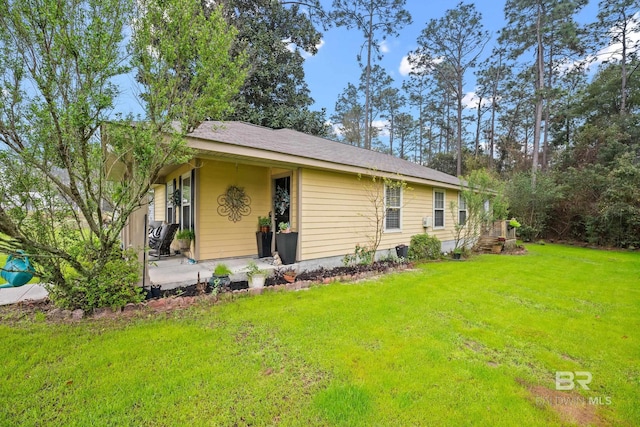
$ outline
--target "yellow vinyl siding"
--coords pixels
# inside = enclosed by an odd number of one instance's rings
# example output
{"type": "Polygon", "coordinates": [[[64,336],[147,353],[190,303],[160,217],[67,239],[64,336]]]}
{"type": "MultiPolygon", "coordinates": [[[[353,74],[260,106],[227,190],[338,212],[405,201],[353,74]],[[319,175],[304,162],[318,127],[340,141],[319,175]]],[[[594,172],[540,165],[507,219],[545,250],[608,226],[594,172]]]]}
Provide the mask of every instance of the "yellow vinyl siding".
{"type": "Polygon", "coordinates": [[[154,221],[165,221],[166,217],[166,189],[165,185],[156,185],[153,187],[154,207],[154,221]]]}
{"type": "MultiPolygon", "coordinates": [[[[369,178],[363,176],[360,181],[356,175],[326,171],[304,169],[302,174],[303,192],[302,197],[301,260],[343,255],[354,251],[356,244],[368,245],[375,232],[374,210],[365,190],[365,184],[369,178]]],[[[408,183],[409,189],[403,189],[401,215],[401,231],[384,232],[378,249],[391,249],[400,244],[409,244],[411,236],[423,232],[422,221],[423,217],[433,217],[433,187],[408,183]]],[[[434,231],[430,228],[427,232],[438,237],[441,241],[451,240],[453,236],[453,222],[447,218],[449,211],[445,205],[445,222],[446,228],[434,231]]],[[[445,197],[448,201],[458,192],[448,190],[445,197]]]]}
{"type": "Polygon", "coordinates": [[[198,259],[210,259],[257,255],[256,233],[258,216],[265,216],[271,209],[271,180],[269,168],[210,160],[202,160],[202,166],[198,171],[198,181],[196,185],[196,212],[198,228],[197,233],[198,259]],[[218,215],[218,197],[225,192],[229,185],[236,185],[244,188],[245,192],[251,199],[250,207],[252,212],[247,216],[243,216],[239,222],[230,221],[227,216],[218,215]]]}

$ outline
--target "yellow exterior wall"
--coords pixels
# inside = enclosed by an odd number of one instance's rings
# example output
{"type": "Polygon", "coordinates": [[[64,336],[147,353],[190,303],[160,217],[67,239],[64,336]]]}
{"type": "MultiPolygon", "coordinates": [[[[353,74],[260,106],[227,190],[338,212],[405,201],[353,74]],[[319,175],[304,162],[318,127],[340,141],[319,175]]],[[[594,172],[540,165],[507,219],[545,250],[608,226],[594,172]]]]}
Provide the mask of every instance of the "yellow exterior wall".
{"type": "Polygon", "coordinates": [[[164,222],[166,218],[166,189],[165,185],[156,185],[153,187],[154,201],[154,220],[164,222]]]}
{"type": "MultiPolygon", "coordinates": [[[[335,172],[304,169],[302,173],[303,193],[302,197],[301,252],[297,258],[304,260],[334,256],[341,256],[354,251],[356,244],[368,245],[375,230],[374,210],[370,200],[367,196],[365,188],[370,183],[365,176],[360,181],[356,175],[335,172]]],[[[404,189],[401,217],[402,231],[385,232],[382,237],[379,249],[390,249],[399,244],[409,244],[411,236],[423,232],[422,221],[423,217],[433,217],[433,187],[413,184],[409,184],[410,189],[404,189]]],[[[453,239],[453,225],[448,204],[452,197],[457,197],[457,191],[447,190],[445,197],[445,229],[439,230],[427,229],[428,234],[437,236],[442,242],[453,239]]]]}
{"type": "Polygon", "coordinates": [[[256,232],[258,229],[258,216],[265,216],[271,209],[271,177],[269,168],[250,165],[245,165],[213,160],[202,160],[202,165],[197,172],[195,197],[196,207],[197,238],[196,242],[199,260],[245,256],[257,256],[256,232]],[[239,222],[230,221],[227,216],[218,215],[218,197],[225,192],[229,185],[236,185],[244,188],[245,192],[251,199],[251,213],[247,216],[243,216],[239,222]]]}

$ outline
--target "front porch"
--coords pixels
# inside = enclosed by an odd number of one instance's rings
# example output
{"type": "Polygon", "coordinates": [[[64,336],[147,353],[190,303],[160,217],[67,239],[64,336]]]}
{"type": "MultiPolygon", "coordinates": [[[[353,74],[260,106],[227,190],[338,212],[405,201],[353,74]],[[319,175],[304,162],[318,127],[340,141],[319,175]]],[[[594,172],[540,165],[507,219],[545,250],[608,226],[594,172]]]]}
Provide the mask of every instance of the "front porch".
{"type": "MultiPolygon", "coordinates": [[[[223,263],[227,265],[232,272],[230,277],[233,282],[242,281],[246,281],[247,277],[245,272],[249,262],[253,261],[257,264],[259,269],[269,272],[269,277],[278,268],[266,259],[258,259],[250,257],[210,260],[200,261],[194,264],[189,264],[186,257],[179,255],[164,257],[159,260],[148,260],[148,271],[151,284],[145,284],[146,287],[153,285],[159,285],[161,289],[165,290],[188,286],[196,284],[198,279],[198,273],[201,282],[208,282],[217,264],[223,263]]],[[[297,270],[297,264],[292,264],[285,267],[297,270]]]]}

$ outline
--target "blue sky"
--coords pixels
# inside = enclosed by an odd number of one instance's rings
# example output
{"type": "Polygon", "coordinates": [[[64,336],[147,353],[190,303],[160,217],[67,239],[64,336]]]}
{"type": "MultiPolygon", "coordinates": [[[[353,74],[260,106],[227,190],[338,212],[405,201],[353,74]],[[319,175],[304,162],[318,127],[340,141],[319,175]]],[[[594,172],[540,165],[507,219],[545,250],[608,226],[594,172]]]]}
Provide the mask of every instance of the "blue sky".
{"type": "MultiPolygon", "coordinates": [[[[327,109],[327,120],[333,112],[337,98],[350,82],[357,85],[361,72],[356,59],[364,41],[362,34],[358,30],[333,27],[323,32],[321,47],[316,55],[307,57],[304,64],[305,78],[315,103],[311,106],[312,110],[327,109]]],[[[406,8],[412,15],[413,23],[401,29],[399,37],[388,39],[384,45],[384,58],[379,62],[394,79],[395,86],[400,87],[405,76],[401,70],[401,64],[406,55],[417,47],[417,38],[430,19],[436,19],[444,16],[446,10],[454,8],[460,0],[407,0],[406,8]]],[[[491,46],[497,37],[498,32],[504,25],[504,0],[475,0],[476,9],[482,14],[484,28],[492,33],[492,40],[483,53],[488,56],[491,52],[491,46]]],[[[137,98],[136,84],[133,75],[125,75],[113,80],[120,86],[122,93],[116,102],[115,112],[142,114],[142,109],[137,98]]],[[[591,0],[577,18],[582,22],[592,22],[597,12],[598,0],[591,0]]],[[[466,93],[473,93],[475,80],[472,74],[467,79],[465,89],[466,93]]],[[[324,6],[329,8],[332,0],[321,0],[324,6]]]]}
{"type": "MultiPolygon", "coordinates": [[[[306,80],[315,103],[312,107],[315,111],[326,107],[328,119],[333,112],[336,100],[349,82],[357,84],[361,72],[356,59],[364,40],[362,34],[356,30],[349,30],[334,27],[323,32],[323,42],[317,55],[306,59],[305,66],[306,80]]],[[[406,8],[412,15],[413,23],[403,28],[397,38],[388,39],[384,47],[386,51],[383,60],[379,62],[394,79],[398,88],[405,77],[401,71],[402,60],[411,51],[417,47],[417,39],[428,20],[441,18],[448,9],[453,9],[460,0],[443,0],[439,1],[421,0],[407,0],[406,8]]],[[[491,46],[497,37],[499,30],[505,25],[503,8],[506,1],[494,0],[478,0],[474,2],[477,10],[482,14],[484,28],[492,33],[492,41],[483,52],[485,56],[491,54],[491,46]]],[[[595,19],[598,2],[592,0],[580,13],[579,20],[585,22],[595,19]]],[[[468,76],[465,91],[474,92],[474,76],[468,76]]],[[[323,4],[329,8],[331,0],[324,0],[323,4]]]]}

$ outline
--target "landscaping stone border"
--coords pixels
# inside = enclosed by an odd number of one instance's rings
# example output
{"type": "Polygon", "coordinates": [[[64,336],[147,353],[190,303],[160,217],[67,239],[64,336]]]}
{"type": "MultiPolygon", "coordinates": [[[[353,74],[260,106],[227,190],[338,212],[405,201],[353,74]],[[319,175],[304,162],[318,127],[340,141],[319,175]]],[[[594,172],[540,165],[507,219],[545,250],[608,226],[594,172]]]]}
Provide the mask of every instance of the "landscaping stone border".
{"type": "Polygon", "coordinates": [[[44,314],[46,320],[53,322],[74,322],[91,319],[108,319],[138,317],[156,313],[165,313],[187,308],[200,303],[213,303],[231,301],[242,295],[258,295],[270,292],[283,292],[306,291],[313,286],[327,285],[333,283],[351,283],[366,279],[371,279],[387,273],[403,271],[411,268],[412,264],[397,264],[392,267],[387,267],[382,270],[362,271],[352,274],[343,274],[330,277],[319,275],[316,280],[297,280],[293,283],[279,284],[257,288],[240,289],[215,295],[210,293],[197,296],[172,296],[147,300],[137,304],[130,303],[121,309],[100,308],[89,314],[80,309],[71,311],[54,307],[48,298],[37,301],[23,301],[10,306],[1,306],[0,311],[0,320],[19,320],[27,318],[35,318],[44,314]]]}

